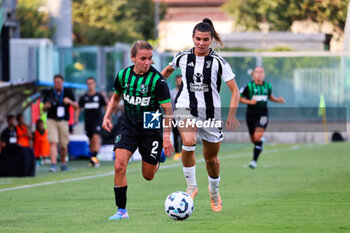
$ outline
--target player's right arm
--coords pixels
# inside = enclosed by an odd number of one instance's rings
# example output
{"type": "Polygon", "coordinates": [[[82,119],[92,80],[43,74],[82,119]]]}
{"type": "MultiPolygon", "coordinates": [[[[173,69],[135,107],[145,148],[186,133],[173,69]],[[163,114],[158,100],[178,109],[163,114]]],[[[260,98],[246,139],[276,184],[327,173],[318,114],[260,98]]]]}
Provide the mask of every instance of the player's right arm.
{"type": "Polygon", "coordinates": [[[256,105],[256,100],[254,99],[250,99],[250,100],[245,98],[241,96],[239,102],[242,103],[252,105],[256,105]]]}
{"type": "Polygon", "coordinates": [[[83,112],[84,108],[84,96],[85,95],[81,96],[78,102],[78,107],[75,112],[75,123],[78,123],[79,121],[79,117],[82,110],[83,112]]]}
{"type": "Polygon", "coordinates": [[[172,62],[168,63],[170,64],[162,70],[161,73],[165,79],[169,78],[169,77],[173,72],[177,67],[178,69],[179,63],[179,61],[183,55],[183,51],[182,53],[181,51],[177,53],[174,57],[172,61],[172,62]]]}
{"type": "Polygon", "coordinates": [[[111,115],[116,112],[117,109],[121,98],[122,98],[123,89],[122,85],[123,81],[122,82],[123,77],[123,73],[125,69],[121,71],[120,71],[116,77],[114,81],[113,87],[114,93],[109,102],[108,103],[107,107],[103,120],[102,127],[110,133],[113,128],[113,126],[111,120],[111,115]]]}
{"type": "Polygon", "coordinates": [[[256,100],[252,98],[253,99],[249,99],[247,98],[249,95],[249,89],[247,85],[246,86],[241,88],[240,93],[240,97],[239,102],[244,104],[255,105],[256,105],[257,101],[256,100]]]}
{"type": "Polygon", "coordinates": [[[113,128],[113,126],[111,122],[111,116],[116,110],[120,101],[121,97],[121,95],[116,93],[114,93],[109,102],[107,106],[107,109],[103,119],[103,122],[102,127],[110,133],[113,128]]]}

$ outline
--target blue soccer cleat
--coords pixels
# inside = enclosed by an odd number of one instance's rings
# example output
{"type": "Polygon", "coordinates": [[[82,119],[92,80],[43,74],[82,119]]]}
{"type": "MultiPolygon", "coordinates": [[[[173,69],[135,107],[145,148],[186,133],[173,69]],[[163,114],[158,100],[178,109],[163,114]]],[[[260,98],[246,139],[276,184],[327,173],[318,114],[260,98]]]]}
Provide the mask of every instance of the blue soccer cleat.
{"type": "Polygon", "coordinates": [[[49,171],[50,172],[56,172],[57,171],[56,168],[56,164],[51,164],[49,171]]]}
{"type": "Polygon", "coordinates": [[[70,171],[67,165],[65,164],[61,164],[61,171],[70,171]]]}
{"type": "Polygon", "coordinates": [[[160,156],[160,163],[164,163],[166,161],[167,157],[166,157],[163,149],[160,156]]]}
{"type": "Polygon", "coordinates": [[[128,213],[126,209],[118,209],[118,210],[113,216],[109,217],[109,220],[116,220],[123,219],[127,219],[129,218],[128,213]]]}

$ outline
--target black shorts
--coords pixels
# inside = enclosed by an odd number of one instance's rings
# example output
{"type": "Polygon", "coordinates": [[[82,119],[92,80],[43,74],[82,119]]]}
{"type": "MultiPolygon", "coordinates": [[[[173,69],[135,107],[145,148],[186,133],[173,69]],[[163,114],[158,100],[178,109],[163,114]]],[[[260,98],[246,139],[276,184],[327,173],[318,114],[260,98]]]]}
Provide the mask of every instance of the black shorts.
{"type": "Polygon", "coordinates": [[[249,134],[254,134],[256,128],[259,127],[266,129],[269,121],[269,117],[266,115],[250,115],[252,116],[247,115],[246,117],[247,127],[248,125],[249,134]]]}
{"type": "Polygon", "coordinates": [[[96,134],[100,135],[101,131],[101,125],[99,124],[86,124],[85,127],[86,134],[89,139],[91,139],[92,138],[94,134],[96,134]]]}
{"type": "Polygon", "coordinates": [[[142,157],[142,160],[150,164],[154,165],[158,164],[162,150],[163,146],[162,130],[146,130],[138,128],[134,126],[129,125],[124,122],[122,122],[119,130],[114,141],[114,150],[118,148],[126,149],[133,153],[134,153],[138,147],[139,151],[142,157]]]}

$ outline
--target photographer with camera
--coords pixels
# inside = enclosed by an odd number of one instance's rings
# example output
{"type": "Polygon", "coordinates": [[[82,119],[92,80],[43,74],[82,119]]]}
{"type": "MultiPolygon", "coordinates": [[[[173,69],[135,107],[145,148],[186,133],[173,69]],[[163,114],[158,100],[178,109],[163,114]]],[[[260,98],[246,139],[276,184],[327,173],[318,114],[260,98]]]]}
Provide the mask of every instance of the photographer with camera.
{"type": "Polygon", "coordinates": [[[60,146],[61,170],[64,171],[68,171],[68,168],[66,164],[67,147],[69,142],[69,126],[68,122],[69,118],[69,106],[72,105],[74,109],[78,109],[78,105],[75,101],[75,98],[71,90],[63,87],[64,79],[62,75],[56,74],[54,77],[54,88],[47,90],[43,93],[44,111],[47,111],[47,115],[48,119],[47,122],[48,138],[50,142],[50,148],[51,166],[49,170],[51,172],[56,172],[57,152],[58,154],[57,148],[58,142],[60,146]]]}

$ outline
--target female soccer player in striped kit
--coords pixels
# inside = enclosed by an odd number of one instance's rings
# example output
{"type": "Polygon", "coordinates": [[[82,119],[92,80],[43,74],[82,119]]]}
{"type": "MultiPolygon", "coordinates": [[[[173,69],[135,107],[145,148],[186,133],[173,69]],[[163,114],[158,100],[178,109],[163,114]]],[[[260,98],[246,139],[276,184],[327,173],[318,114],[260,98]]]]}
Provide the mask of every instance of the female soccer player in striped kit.
{"type": "MultiPolygon", "coordinates": [[[[189,122],[193,119],[201,121],[212,119],[221,120],[221,102],[219,93],[221,84],[221,78],[227,84],[232,94],[230,104],[230,108],[226,125],[227,130],[233,130],[239,127],[239,123],[235,116],[239,101],[239,91],[234,79],[234,75],[229,64],[213,50],[210,46],[214,41],[222,47],[223,43],[219,35],[215,30],[212,21],[206,18],[194,27],[193,32],[192,39],[194,43],[194,48],[187,50],[178,52],[174,57],[172,62],[162,71],[163,77],[168,78],[176,68],[180,68],[182,75],[182,84],[175,100],[175,116],[185,122],[189,122]]],[[[220,162],[218,156],[221,141],[223,140],[222,125],[211,127],[200,127],[197,125],[184,125],[182,128],[179,124],[179,129],[183,143],[182,152],[183,171],[188,186],[186,191],[193,199],[198,191],[196,180],[196,163],[194,151],[195,150],[197,131],[203,142],[203,155],[206,162],[209,184],[209,194],[213,211],[218,212],[222,210],[222,202],[218,190],[220,179],[220,162]]]]}

